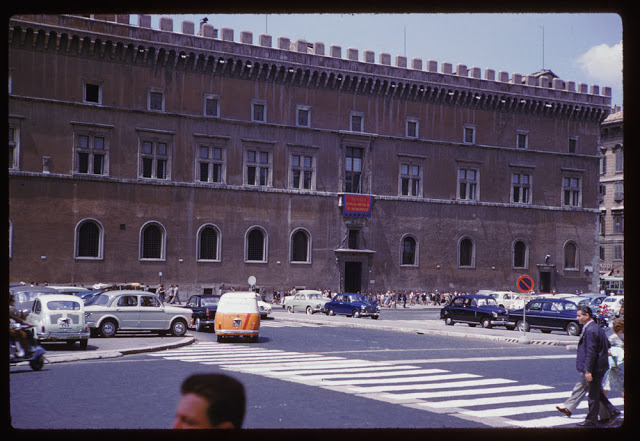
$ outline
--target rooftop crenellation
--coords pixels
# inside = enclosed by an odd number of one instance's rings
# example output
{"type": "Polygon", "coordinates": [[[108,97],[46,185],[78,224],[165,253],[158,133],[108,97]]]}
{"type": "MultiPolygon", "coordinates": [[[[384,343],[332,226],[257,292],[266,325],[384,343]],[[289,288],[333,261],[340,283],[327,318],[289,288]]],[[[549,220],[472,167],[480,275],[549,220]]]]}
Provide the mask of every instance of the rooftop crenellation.
{"type": "MultiPolygon", "coordinates": [[[[416,81],[435,81],[453,86],[478,88],[493,91],[504,90],[504,85],[509,84],[511,93],[515,93],[609,107],[612,93],[610,87],[604,87],[560,79],[555,74],[545,75],[546,71],[526,75],[487,68],[483,70],[479,67],[419,58],[408,59],[404,56],[393,56],[388,53],[379,53],[377,57],[374,51],[336,45],[326,46],[324,42],[310,42],[303,40],[293,40],[283,36],[276,38],[266,33],[254,36],[252,32],[243,30],[239,32],[227,27],[217,28],[203,19],[198,25],[188,20],[182,21],[177,32],[172,17],[162,16],[159,21],[159,31],[169,32],[188,37],[214,40],[215,44],[201,43],[196,46],[230,53],[237,52],[245,57],[255,57],[335,69],[343,69],[404,78],[416,81]],[[243,45],[242,49],[234,49],[231,45],[243,45]]],[[[92,15],[91,20],[113,22],[122,25],[135,26],[128,23],[130,18],[127,14],[109,15],[92,15]]],[[[138,15],[138,29],[151,29],[151,15],[138,15]]],[[[166,42],[166,38],[159,37],[158,41],[166,42]]]]}

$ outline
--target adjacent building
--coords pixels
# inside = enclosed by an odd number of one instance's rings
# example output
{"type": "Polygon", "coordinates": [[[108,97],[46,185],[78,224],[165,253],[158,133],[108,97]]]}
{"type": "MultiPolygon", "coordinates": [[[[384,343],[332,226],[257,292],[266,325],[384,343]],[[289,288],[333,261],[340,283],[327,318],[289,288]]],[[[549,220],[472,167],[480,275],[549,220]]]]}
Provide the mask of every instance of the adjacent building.
{"type": "Polygon", "coordinates": [[[400,56],[297,40],[260,35],[185,21],[177,32],[171,19],[161,18],[160,29],[151,29],[149,16],[139,16],[139,25],[130,25],[130,16],[20,15],[9,20],[9,240],[10,280],[65,283],[128,282],[179,284],[182,292],[218,291],[223,287],[246,287],[251,275],[265,291],[303,287],[351,291],[516,289],[516,280],[525,273],[534,278],[536,291],[597,291],[599,271],[600,161],[600,123],[609,115],[611,90],[563,80],[549,71],[528,75],[400,56]]]}

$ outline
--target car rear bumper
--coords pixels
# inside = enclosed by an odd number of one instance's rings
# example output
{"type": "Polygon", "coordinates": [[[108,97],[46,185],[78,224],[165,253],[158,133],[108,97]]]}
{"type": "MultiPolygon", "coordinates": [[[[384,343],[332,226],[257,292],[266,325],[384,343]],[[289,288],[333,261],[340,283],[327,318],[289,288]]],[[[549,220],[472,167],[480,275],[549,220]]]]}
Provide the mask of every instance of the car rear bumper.
{"type": "Polygon", "coordinates": [[[59,341],[72,340],[87,339],[91,336],[89,332],[46,332],[44,333],[37,333],[36,338],[40,341],[59,341]]]}
{"type": "Polygon", "coordinates": [[[233,336],[258,336],[259,334],[259,330],[253,330],[231,329],[216,329],[215,332],[218,335],[222,335],[222,336],[226,335],[233,336]]]}

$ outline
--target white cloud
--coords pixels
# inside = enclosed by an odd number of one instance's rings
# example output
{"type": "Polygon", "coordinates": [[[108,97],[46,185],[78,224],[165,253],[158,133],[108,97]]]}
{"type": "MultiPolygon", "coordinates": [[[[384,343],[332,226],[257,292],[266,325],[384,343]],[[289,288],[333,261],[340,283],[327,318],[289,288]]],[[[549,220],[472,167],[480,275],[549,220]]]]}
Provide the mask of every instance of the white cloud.
{"type": "Polygon", "coordinates": [[[621,43],[611,46],[604,44],[592,47],[585,53],[576,59],[576,64],[591,78],[603,86],[619,87],[622,83],[623,56],[622,55],[622,41],[621,43]]]}

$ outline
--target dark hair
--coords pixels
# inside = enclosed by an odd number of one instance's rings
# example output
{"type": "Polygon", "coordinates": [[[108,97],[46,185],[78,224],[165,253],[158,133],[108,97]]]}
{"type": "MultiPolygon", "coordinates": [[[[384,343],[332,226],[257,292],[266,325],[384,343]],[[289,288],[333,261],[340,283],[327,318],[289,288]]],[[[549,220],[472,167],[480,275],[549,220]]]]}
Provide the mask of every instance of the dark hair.
{"type": "Polygon", "coordinates": [[[577,310],[581,312],[582,312],[583,315],[589,315],[592,319],[593,317],[593,313],[590,307],[585,305],[580,305],[577,310]]]}
{"type": "Polygon", "coordinates": [[[207,415],[209,420],[212,425],[216,426],[224,422],[231,422],[236,429],[241,429],[244,418],[246,402],[244,386],[238,380],[223,374],[196,374],[190,376],[183,381],[181,388],[181,394],[193,393],[207,400],[209,404],[207,415]]]}

